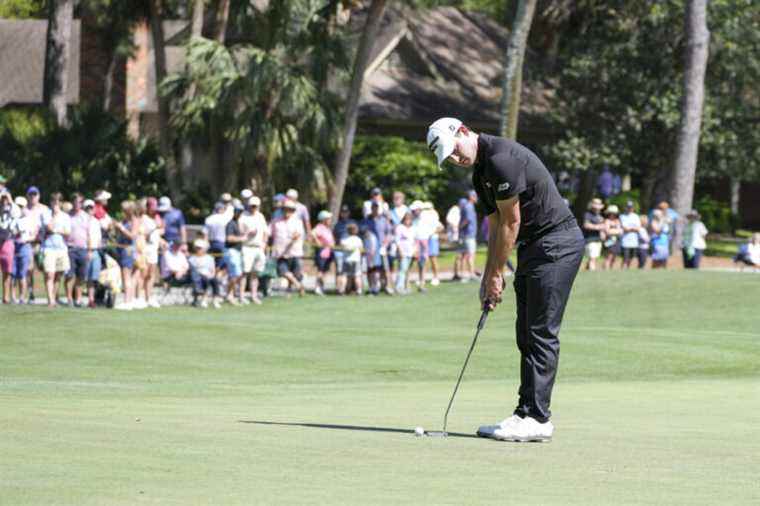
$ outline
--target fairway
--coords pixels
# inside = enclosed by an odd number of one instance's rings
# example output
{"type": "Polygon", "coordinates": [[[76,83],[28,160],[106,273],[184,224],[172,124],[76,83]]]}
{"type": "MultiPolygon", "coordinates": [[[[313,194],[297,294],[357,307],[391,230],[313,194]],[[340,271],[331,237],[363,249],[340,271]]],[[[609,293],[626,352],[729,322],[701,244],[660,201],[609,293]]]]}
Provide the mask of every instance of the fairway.
{"type": "Polygon", "coordinates": [[[0,504],[539,504],[760,504],[760,315],[760,275],[731,273],[637,271],[580,273],[563,324],[560,369],[553,400],[554,441],[546,444],[501,443],[472,437],[478,425],[497,422],[512,412],[518,384],[518,355],[515,344],[512,288],[483,331],[449,417],[449,439],[415,438],[413,428],[440,429],[445,408],[478,322],[477,284],[445,284],[424,294],[405,297],[269,299],[264,306],[200,310],[184,307],[130,312],[74,310],[21,306],[0,308],[4,328],[0,342],[0,504]]]}

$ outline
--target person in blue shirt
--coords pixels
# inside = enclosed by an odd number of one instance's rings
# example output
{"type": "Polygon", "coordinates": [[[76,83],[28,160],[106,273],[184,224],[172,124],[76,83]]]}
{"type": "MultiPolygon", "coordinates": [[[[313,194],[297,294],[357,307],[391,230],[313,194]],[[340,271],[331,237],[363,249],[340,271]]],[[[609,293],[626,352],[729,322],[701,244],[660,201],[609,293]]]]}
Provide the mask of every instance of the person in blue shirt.
{"type": "Polygon", "coordinates": [[[477,201],[477,193],[473,190],[467,193],[467,197],[464,201],[460,201],[460,211],[459,236],[461,245],[460,250],[459,263],[460,271],[455,273],[455,277],[460,277],[463,283],[475,278],[475,254],[477,246],[477,236],[478,222],[475,204],[477,201]]]}
{"type": "Polygon", "coordinates": [[[164,235],[164,239],[168,244],[180,243],[183,250],[186,250],[187,241],[186,222],[182,211],[173,207],[170,198],[166,196],[162,196],[159,200],[159,204],[157,210],[163,219],[165,227],[164,235]]]}
{"type": "Polygon", "coordinates": [[[393,290],[389,282],[387,254],[388,247],[392,239],[392,230],[390,221],[387,215],[382,213],[380,204],[376,201],[371,201],[371,213],[362,221],[361,228],[371,231],[377,239],[377,251],[376,256],[378,261],[375,267],[377,276],[379,277],[380,284],[387,293],[391,294],[393,290]]]}

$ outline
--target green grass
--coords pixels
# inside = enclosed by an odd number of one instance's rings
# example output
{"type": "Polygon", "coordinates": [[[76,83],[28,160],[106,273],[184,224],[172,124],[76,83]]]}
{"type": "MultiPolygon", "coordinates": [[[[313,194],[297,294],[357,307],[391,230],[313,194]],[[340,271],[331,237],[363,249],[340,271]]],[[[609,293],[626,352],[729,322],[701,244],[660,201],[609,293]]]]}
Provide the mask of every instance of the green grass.
{"type": "MultiPolygon", "coordinates": [[[[450,284],[407,298],[270,300],[265,306],[203,311],[177,307],[128,313],[19,307],[0,307],[4,330],[0,342],[0,504],[509,504],[757,504],[760,499],[757,469],[760,446],[760,333],[757,314],[760,286],[757,275],[726,273],[658,272],[598,272],[580,274],[562,331],[562,358],[554,399],[555,440],[549,444],[508,444],[468,437],[416,438],[410,433],[416,425],[437,429],[478,319],[475,285],[450,284]]],[[[449,431],[470,435],[479,424],[500,420],[512,410],[517,383],[517,354],[514,345],[511,292],[485,328],[450,416],[449,431]]]]}

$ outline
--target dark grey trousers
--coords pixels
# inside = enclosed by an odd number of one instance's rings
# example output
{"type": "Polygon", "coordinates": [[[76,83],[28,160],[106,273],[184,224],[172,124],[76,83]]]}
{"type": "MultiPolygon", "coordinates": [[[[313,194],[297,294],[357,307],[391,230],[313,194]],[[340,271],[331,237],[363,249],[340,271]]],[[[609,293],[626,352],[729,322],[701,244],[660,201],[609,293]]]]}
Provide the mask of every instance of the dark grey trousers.
{"type": "Polygon", "coordinates": [[[557,371],[560,347],[559,332],[564,312],[574,280],[581,264],[584,250],[584,238],[579,228],[573,223],[558,228],[529,244],[522,246],[518,249],[518,266],[514,282],[517,305],[516,337],[521,356],[521,383],[519,391],[519,403],[514,413],[522,417],[530,416],[543,423],[551,417],[550,404],[552,391],[557,371]]]}

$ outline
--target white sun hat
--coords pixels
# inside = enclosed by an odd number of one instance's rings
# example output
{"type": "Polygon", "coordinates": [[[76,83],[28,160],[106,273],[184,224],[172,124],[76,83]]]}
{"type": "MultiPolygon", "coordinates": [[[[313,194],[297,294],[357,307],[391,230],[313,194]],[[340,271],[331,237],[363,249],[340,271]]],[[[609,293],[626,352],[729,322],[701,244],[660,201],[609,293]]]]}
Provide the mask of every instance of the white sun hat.
{"type": "Polygon", "coordinates": [[[437,164],[440,168],[444,161],[451,155],[454,150],[455,144],[455,136],[457,132],[462,125],[461,121],[455,118],[444,117],[437,120],[429,126],[427,137],[427,143],[429,148],[436,156],[437,164]]]}

